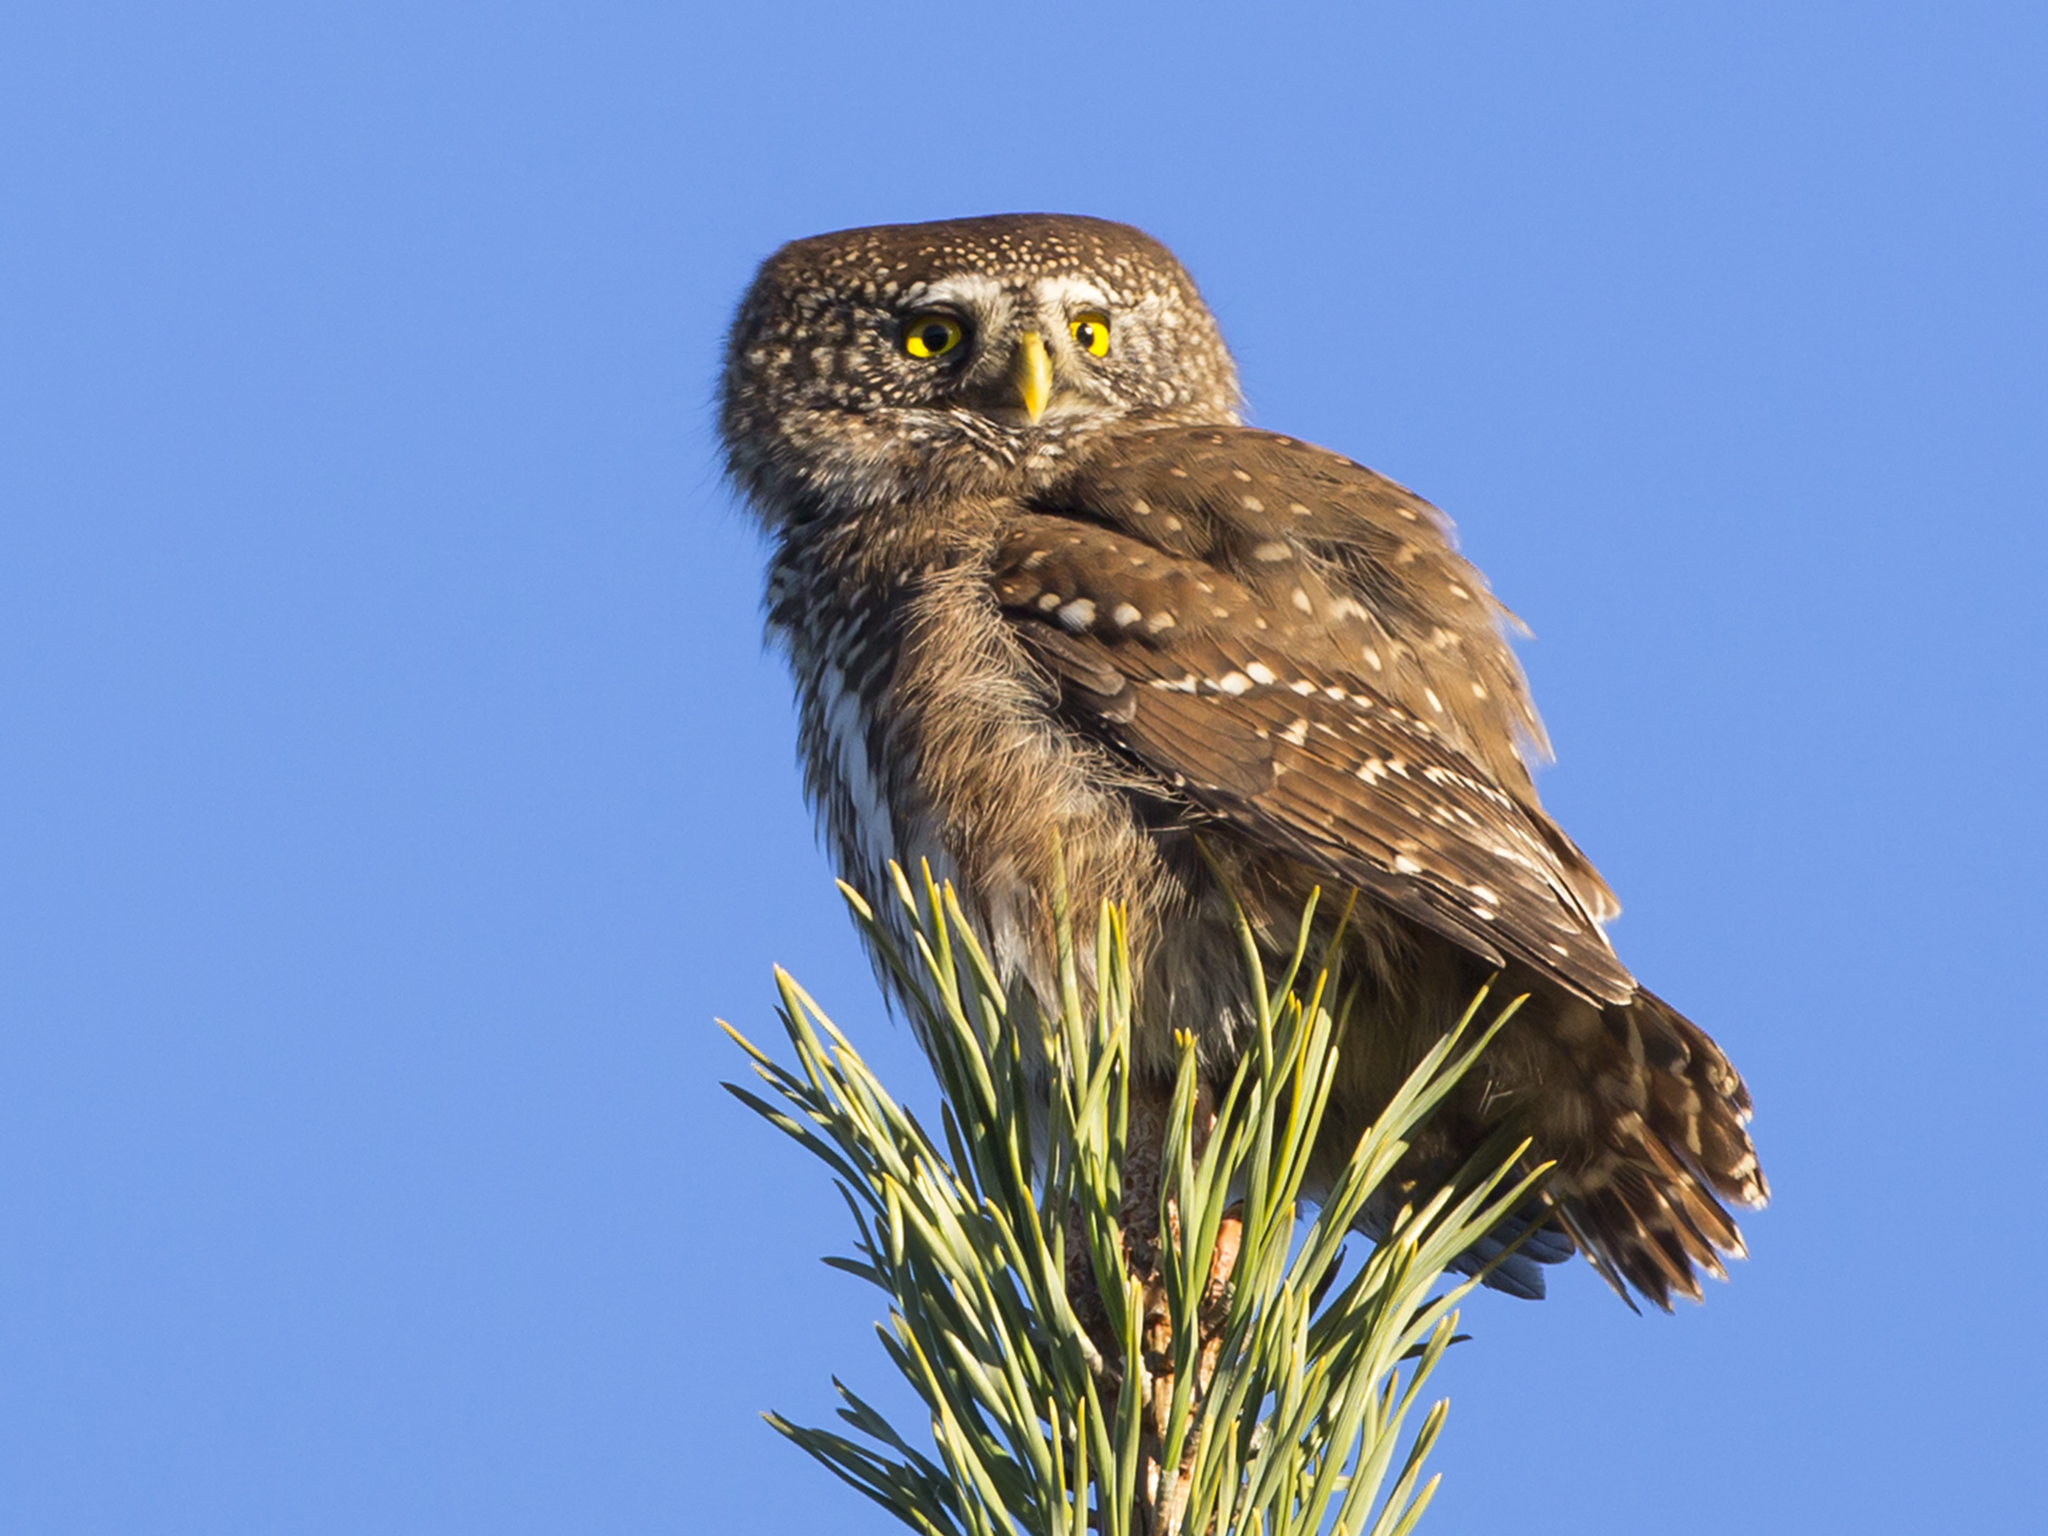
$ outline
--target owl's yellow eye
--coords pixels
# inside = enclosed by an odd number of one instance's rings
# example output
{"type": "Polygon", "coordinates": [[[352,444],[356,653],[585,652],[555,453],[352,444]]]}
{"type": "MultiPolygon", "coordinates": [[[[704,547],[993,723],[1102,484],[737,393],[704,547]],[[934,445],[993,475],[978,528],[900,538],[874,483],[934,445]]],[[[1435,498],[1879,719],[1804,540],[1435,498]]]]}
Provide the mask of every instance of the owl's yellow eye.
{"type": "Polygon", "coordinates": [[[923,359],[935,358],[954,350],[963,339],[963,328],[957,321],[944,315],[929,314],[912,317],[908,322],[903,337],[904,350],[912,356],[923,359]]]}
{"type": "Polygon", "coordinates": [[[1069,330],[1075,344],[1090,355],[1097,357],[1105,356],[1109,348],[1110,323],[1107,317],[1097,312],[1084,312],[1069,321],[1069,330]]]}

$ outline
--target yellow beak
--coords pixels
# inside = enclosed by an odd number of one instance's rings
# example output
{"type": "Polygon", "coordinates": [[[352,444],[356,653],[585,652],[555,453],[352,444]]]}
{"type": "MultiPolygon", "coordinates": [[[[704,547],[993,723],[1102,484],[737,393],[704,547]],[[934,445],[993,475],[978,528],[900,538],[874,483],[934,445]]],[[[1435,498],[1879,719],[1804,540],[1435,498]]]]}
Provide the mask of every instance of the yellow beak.
{"type": "Polygon", "coordinates": [[[1037,332],[1025,332],[1020,338],[1011,364],[1010,379],[1016,398],[1034,425],[1041,417],[1052,394],[1052,371],[1048,352],[1042,337],[1037,332]]]}

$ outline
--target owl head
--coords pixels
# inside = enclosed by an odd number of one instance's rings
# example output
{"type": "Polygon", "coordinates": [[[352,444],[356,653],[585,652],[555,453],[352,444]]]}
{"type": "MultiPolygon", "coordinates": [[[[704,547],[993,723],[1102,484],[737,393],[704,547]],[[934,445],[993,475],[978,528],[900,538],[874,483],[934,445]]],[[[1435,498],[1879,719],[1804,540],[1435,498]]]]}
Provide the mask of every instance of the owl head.
{"type": "Polygon", "coordinates": [[[1010,215],[843,231],[792,242],[766,260],[743,301],[730,335],[722,386],[721,427],[732,475],[771,525],[825,512],[920,502],[932,496],[1014,495],[1052,479],[1109,427],[1235,422],[1239,396],[1235,367],[1191,279],[1165,246],[1125,224],[1069,215],[1010,215]]]}

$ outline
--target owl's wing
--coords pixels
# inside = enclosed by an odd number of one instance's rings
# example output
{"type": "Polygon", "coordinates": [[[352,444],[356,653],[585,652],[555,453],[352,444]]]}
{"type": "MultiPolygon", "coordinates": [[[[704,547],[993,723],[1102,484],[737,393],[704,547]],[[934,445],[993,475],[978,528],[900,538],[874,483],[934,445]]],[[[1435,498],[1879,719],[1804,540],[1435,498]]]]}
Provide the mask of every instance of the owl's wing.
{"type": "MultiPolygon", "coordinates": [[[[1418,710],[1385,683],[1395,636],[1376,613],[1331,612],[1345,588],[1326,579],[1327,559],[1280,527],[1255,525],[1218,502],[1216,478],[1180,459],[1146,485],[1120,485],[1121,502],[1095,498],[1085,477],[1064,489],[1060,511],[1023,515],[1008,529],[998,552],[992,590],[1026,647],[1058,682],[1062,716],[1174,793],[1257,842],[1364,891],[1495,965],[1511,955],[1593,1001],[1628,1002],[1636,987],[1599,930],[1599,911],[1522,781],[1502,787],[1469,722],[1444,708],[1418,710]],[[1363,654],[1376,640],[1383,651],[1377,673],[1363,654]],[[1160,536],[1151,540],[1117,525],[1130,520],[1160,536]]],[[[1489,688],[1499,677],[1483,664],[1455,674],[1441,661],[1400,678],[1442,701],[1436,685],[1489,688]]],[[[1274,487],[1271,473],[1248,481],[1227,470],[1225,483],[1245,487],[1240,503],[1274,487]]],[[[1508,724],[1494,724],[1494,739],[1505,744],[1508,724]]]]}
{"type": "Polygon", "coordinates": [[[1158,429],[1121,434],[1063,485],[1047,506],[1231,573],[1277,606],[1296,631],[1314,631],[1341,650],[1340,664],[1430,726],[1523,805],[1581,903],[1600,922],[1618,916],[1620,903],[1582,852],[1542,811],[1527,764],[1548,754],[1548,742],[1505,632],[1523,628],[1458,552],[1448,518],[1414,493],[1346,457],[1292,438],[1244,427],[1208,426],[1158,429]]]}

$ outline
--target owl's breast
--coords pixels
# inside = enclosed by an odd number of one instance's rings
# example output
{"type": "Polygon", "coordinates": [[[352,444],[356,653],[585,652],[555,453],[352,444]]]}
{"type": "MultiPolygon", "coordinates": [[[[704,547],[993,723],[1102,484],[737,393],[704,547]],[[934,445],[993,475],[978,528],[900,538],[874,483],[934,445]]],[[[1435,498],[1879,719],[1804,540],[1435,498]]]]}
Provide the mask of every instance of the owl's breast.
{"type": "Polygon", "coordinates": [[[915,749],[890,727],[905,623],[901,594],[860,593],[800,555],[786,555],[770,572],[767,630],[789,660],[797,692],[800,752],[809,797],[838,873],[879,907],[887,903],[889,861],[913,862],[938,850],[913,847],[915,826],[924,819],[911,758],[915,749]]]}
{"type": "Polygon", "coordinates": [[[1055,718],[1053,690],[1042,670],[1024,653],[993,596],[989,559],[976,556],[926,563],[897,582],[840,582],[814,564],[816,551],[796,550],[778,564],[771,579],[769,625],[795,672],[807,787],[839,873],[886,914],[896,905],[888,866],[894,860],[914,876],[921,861],[954,887],[1003,974],[1051,997],[1057,971],[1048,900],[1060,865],[1076,912],[1093,912],[1102,899],[1137,906],[1158,876],[1156,851],[1096,748],[1055,718]]]}

